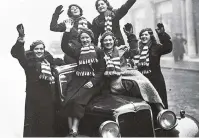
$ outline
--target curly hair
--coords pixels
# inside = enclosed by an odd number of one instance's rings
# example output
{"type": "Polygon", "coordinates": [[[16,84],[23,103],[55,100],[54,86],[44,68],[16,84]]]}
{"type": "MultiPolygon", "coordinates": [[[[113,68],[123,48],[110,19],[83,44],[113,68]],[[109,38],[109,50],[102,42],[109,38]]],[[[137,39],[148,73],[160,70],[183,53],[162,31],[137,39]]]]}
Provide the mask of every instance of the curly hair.
{"type": "Polygon", "coordinates": [[[97,0],[95,3],[96,10],[98,11],[98,2],[100,1],[104,1],[107,5],[107,9],[109,10],[113,10],[113,8],[110,4],[108,0],[97,0]]]}
{"type": "Polygon", "coordinates": [[[78,7],[80,10],[80,16],[84,15],[83,14],[83,11],[81,7],[79,5],[75,4],[71,4],[71,6],[70,4],[68,8],[67,15],[70,17],[74,16],[73,15],[71,11],[71,7],[74,6],[78,7]]]}
{"type": "Polygon", "coordinates": [[[91,29],[85,28],[81,28],[81,29],[78,35],[78,40],[81,44],[80,38],[83,32],[84,33],[85,33],[89,35],[91,39],[91,42],[95,41],[94,40],[94,35],[91,29]]]}
{"type": "Polygon", "coordinates": [[[147,31],[149,33],[150,37],[150,38],[152,42],[153,43],[157,44],[156,38],[155,37],[151,28],[145,28],[141,30],[139,34],[139,38],[141,38],[141,35],[145,32],[147,31]]]}
{"type": "Polygon", "coordinates": [[[110,31],[105,31],[107,32],[103,33],[100,40],[101,48],[104,48],[103,42],[105,37],[108,36],[112,36],[112,37],[114,41],[114,47],[117,46],[117,40],[113,33],[110,31]]]}
{"type": "Polygon", "coordinates": [[[43,41],[41,40],[37,40],[33,42],[30,46],[30,51],[33,51],[34,49],[37,45],[42,44],[44,47],[45,50],[45,45],[43,41]]]}

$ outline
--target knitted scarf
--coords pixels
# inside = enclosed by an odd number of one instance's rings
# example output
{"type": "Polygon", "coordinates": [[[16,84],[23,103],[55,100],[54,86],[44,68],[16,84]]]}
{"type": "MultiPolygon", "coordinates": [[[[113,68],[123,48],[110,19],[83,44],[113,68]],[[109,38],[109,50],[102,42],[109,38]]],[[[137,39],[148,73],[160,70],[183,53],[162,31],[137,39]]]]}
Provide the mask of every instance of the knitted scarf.
{"type": "Polygon", "coordinates": [[[93,45],[89,45],[91,46],[83,47],[82,47],[80,51],[79,64],[76,71],[76,75],[79,76],[93,76],[95,75],[94,70],[92,67],[92,63],[96,63],[98,62],[97,55],[95,49],[93,45]]]}
{"type": "Polygon", "coordinates": [[[104,27],[105,31],[112,31],[112,22],[113,16],[113,12],[109,10],[108,10],[104,13],[105,19],[105,29],[104,27]]]}
{"type": "Polygon", "coordinates": [[[104,56],[106,63],[106,70],[104,74],[106,76],[120,76],[121,74],[121,66],[120,61],[119,52],[115,47],[111,53],[109,53],[105,52],[105,58],[104,56]]]}
{"type": "Polygon", "coordinates": [[[152,43],[150,40],[145,46],[143,43],[140,43],[140,47],[141,47],[139,54],[135,55],[134,58],[134,63],[137,67],[139,71],[143,74],[147,74],[151,73],[151,70],[149,66],[150,61],[149,60],[149,48],[151,47],[152,43]]]}
{"type": "Polygon", "coordinates": [[[50,82],[54,80],[54,78],[51,72],[51,69],[50,64],[45,58],[41,63],[40,69],[40,73],[39,78],[45,80],[50,81],[50,82]]]}

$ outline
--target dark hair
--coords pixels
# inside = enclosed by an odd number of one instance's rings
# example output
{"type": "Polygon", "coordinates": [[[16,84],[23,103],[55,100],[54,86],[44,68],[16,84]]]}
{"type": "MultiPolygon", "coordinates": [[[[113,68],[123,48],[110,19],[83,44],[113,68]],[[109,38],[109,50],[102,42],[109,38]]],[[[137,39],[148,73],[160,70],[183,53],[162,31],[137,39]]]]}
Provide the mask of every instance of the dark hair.
{"type": "Polygon", "coordinates": [[[84,33],[88,34],[91,38],[91,42],[95,41],[94,40],[94,35],[91,29],[85,28],[81,28],[81,30],[78,35],[78,40],[81,44],[80,37],[82,33],[84,33]]]}
{"type": "Polygon", "coordinates": [[[99,1],[103,1],[107,4],[107,8],[108,10],[112,10],[113,8],[110,4],[108,0],[96,0],[95,5],[97,12],[98,10],[98,3],[99,1]]]}
{"type": "Polygon", "coordinates": [[[44,47],[45,50],[45,45],[43,41],[39,40],[37,40],[33,42],[30,46],[30,51],[33,51],[36,46],[40,44],[42,44],[44,47]]]}
{"type": "Polygon", "coordinates": [[[146,31],[149,33],[151,41],[153,42],[151,43],[156,43],[157,44],[156,38],[155,37],[151,28],[144,28],[146,29],[142,29],[139,34],[139,38],[141,38],[141,35],[146,31]]]}
{"type": "Polygon", "coordinates": [[[107,36],[111,36],[113,38],[114,42],[114,47],[117,46],[117,40],[113,33],[110,31],[106,31],[108,32],[103,33],[100,40],[101,47],[104,48],[103,42],[105,37],[107,36]]]}
{"type": "Polygon", "coordinates": [[[80,16],[84,15],[83,14],[83,11],[81,7],[79,5],[75,4],[70,4],[72,5],[69,5],[67,14],[68,14],[69,17],[72,17],[73,15],[71,12],[71,7],[74,6],[78,7],[80,10],[80,16]]]}

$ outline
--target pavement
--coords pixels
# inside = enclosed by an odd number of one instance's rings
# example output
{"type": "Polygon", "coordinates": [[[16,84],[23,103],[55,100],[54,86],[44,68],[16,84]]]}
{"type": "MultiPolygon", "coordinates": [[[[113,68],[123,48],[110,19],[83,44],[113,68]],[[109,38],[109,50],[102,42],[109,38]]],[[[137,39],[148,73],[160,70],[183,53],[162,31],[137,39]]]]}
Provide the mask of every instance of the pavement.
{"type": "Polygon", "coordinates": [[[191,58],[190,58],[186,56],[185,56],[183,61],[174,62],[174,60],[172,56],[164,56],[160,58],[162,59],[161,60],[160,63],[162,68],[174,69],[185,70],[194,71],[199,72],[199,57],[191,58]]]}

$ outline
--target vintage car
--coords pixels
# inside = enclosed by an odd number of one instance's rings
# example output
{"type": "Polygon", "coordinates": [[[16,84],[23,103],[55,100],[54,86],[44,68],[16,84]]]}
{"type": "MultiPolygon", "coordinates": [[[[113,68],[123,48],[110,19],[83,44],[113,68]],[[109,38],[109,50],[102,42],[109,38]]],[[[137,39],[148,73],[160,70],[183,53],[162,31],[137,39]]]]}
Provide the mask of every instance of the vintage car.
{"type": "MultiPolygon", "coordinates": [[[[82,119],[80,123],[79,129],[81,136],[92,137],[199,137],[199,125],[198,121],[191,116],[187,114],[182,109],[180,112],[180,116],[176,116],[175,113],[169,110],[163,110],[158,113],[155,112],[151,106],[141,99],[119,95],[107,94],[101,94],[90,101],[86,108],[86,114],[82,119]]],[[[71,64],[69,65],[59,66],[55,68],[56,84],[58,92],[56,95],[56,103],[57,107],[56,116],[56,121],[55,128],[56,136],[66,136],[68,132],[67,125],[67,119],[61,111],[61,106],[64,100],[64,90],[67,86],[68,82],[72,79],[72,75],[75,70],[76,64],[71,64]]]]}

